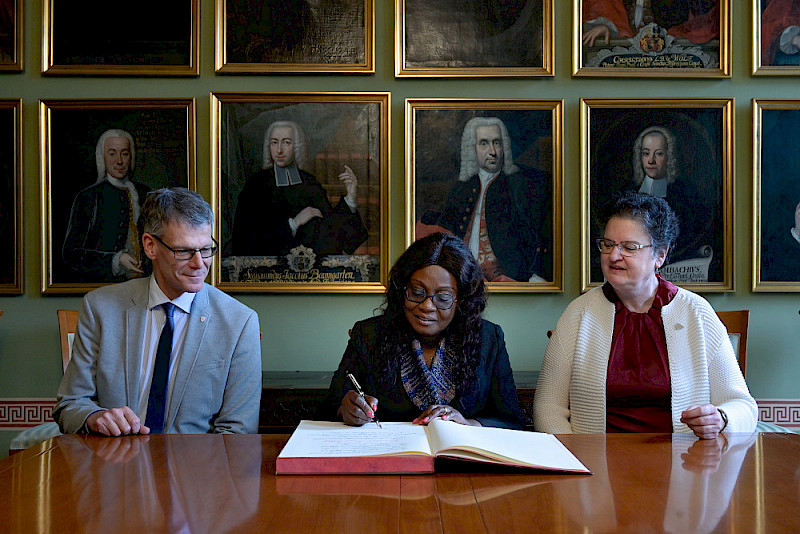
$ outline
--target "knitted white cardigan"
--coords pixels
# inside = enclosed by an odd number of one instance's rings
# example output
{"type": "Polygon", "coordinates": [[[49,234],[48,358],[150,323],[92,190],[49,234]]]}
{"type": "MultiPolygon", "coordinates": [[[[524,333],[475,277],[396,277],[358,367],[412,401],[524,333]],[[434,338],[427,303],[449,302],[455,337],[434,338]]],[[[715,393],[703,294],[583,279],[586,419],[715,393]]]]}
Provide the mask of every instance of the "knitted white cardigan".
{"type": "MultiPolygon", "coordinates": [[[[614,325],[615,305],[606,299],[600,286],[575,299],[563,313],[548,344],[535,393],[533,414],[535,430],[550,433],[604,433],[606,429],[606,377],[614,325]]],[[[672,431],[691,433],[691,429],[680,421],[681,413],[692,405],[711,403],[725,412],[729,420],[724,432],[754,432],[757,420],[757,406],[746,385],[725,328],[708,302],[692,292],[680,288],[672,301],[661,309],[666,339],[671,385],[672,431]]]]}

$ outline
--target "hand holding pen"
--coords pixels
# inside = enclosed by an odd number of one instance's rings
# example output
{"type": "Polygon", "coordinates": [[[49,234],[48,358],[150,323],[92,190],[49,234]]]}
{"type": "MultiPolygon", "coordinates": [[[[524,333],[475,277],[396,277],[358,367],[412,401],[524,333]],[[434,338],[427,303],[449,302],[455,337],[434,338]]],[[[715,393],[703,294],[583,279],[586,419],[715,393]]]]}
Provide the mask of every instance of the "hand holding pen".
{"type": "Polygon", "coordinates": [[[354,376],[347,370],[346,375],[350,381],[354,388],[345,395],[340,406],[339,413],[345,423],[349,425],[360,426],[369,422],[375,422],[378,427],[382,428],[378,419],[374,413],[377,408],[378,400],[370,396],[366,396],[354,376]]]}

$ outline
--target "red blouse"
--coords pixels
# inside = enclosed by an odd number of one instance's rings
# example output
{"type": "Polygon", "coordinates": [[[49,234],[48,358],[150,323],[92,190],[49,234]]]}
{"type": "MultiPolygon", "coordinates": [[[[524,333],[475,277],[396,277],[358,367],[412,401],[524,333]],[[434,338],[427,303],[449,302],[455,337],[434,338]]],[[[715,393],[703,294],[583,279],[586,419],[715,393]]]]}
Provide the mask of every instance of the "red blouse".
{"type": "Polygon", "coordinates": [[[607,373],[606,400],[606,432],[672,432],[670,372],[663,321],[661,315],[661,308],[670,302],[677,293],[677,287],[659,276],[659,283],[651,308],[645,313],[630,312],[622,303],[612,287],[607,282],[603,287],[604,296],[616,306],[614,329],[607,373]]]}

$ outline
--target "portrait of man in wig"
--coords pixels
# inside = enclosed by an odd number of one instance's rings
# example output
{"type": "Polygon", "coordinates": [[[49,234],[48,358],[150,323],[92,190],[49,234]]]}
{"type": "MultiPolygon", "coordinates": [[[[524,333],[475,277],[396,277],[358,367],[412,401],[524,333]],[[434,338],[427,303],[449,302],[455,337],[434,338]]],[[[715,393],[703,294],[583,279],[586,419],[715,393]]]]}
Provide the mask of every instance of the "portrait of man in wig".
{"type": "Polygon", "coordinates": [[[349,166],[344,165],[338,178],[344,185],[346,192],[334,207],[328,197],[328,193],[316,177],[302,169],[308,162],[306,138],[301,127],[294,121],[276,121],[269,126],[264,136],[262,169],[248,179],[239,195],[234,218],[232,237],[232,253],[238,256],[275,256],[288,254],[292,248],[303,245],[322,255],[333,254],[352,254],[369,235],[357,208],[357,177],[349,166]]]}
{"type": "Polygon", "coordinates": [[[426,214],[426,224],[434,224],[464,239],[484,270],[485,280],[492,282],[550,282],[552,275],[552,263],[546,259],[550,256],[551,238],[549,231],[545,231],[552,211],[548,205],[552,195],[551,177],[545,171],[514,164],[511,141],[506,125],[498,117],[473,117],[465,124],[461,138],[460,167],[458,180],[452,187],[437,220],[426,214]]]}
{"type": "Polygon", "coordinates": [[[135,164],[135,143],[131,133],[121,129],[108,129],[97,140],[95,154],[97,177],[95,183],[79,192],[73,202],[62,250],[63,261],[77,274],[79,281],[92,282],[117,282],[139,277],[145,275],[138,222],[141,207],[150,188],[143,184],[132,180],[135,164]]]}
{"type": "Polygon", "coordinates": [[[675,137],[669,129],[661,126],[652,126],[642,131],[636,139],[632,153],[633,181],[639,187],[638,191],[653,196],[666,197],[668,186],[674,182],[677,176],[677,160],[675,156],[675,137]]]}
{"type": "Polygon", "coordinates": [[[636,138],[631,152],[632,176],[632,188],[642,193],[663,198],[669,203],[678,216],[680,227],[678,239],[669,255],[668,262],[672,262],[699,257],[708,254],[708,246],[712,248],[711,252],[716,256],[722,253],[721,246],[715,233],[720,226],[723,215],[715,206],[719,205],[701,191],[707,190],[699,185],[697,180],[711,180],[709,176],[691,176],[682,175],[678,155],[678,146],[676,137],[670,128],[658,124],[643,129],[636,138]]]}

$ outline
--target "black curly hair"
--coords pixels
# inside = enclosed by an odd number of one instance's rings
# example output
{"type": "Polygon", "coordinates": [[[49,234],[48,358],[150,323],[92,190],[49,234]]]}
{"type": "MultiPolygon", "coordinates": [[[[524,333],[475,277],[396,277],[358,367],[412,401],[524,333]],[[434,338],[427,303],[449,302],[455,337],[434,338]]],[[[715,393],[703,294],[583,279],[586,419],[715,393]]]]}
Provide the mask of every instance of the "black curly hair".
{"type": "Polygon", "coordinates": [[[462,239],[443,233],[436,233],[416,241],[403,253],[391,269],[383,307],[383,314],[388,320],[388,328],[382,333],[383,341],[381,345],[387,366],[384,377],[388,383],[393,383],[399,370],[402,354],[408,350],[415,333],[405,315],[405,295],[406,287],[415,272],[428,266],[437,265],[448,271],[456,279],[457,299],[454,317],[444,333],[446,349],[449,357],[457,360],[455,383],[464,386],[472,376],[479,361],[482,321],[482,313],[486,305],[486,292],[482,269],[462,239]]]}

